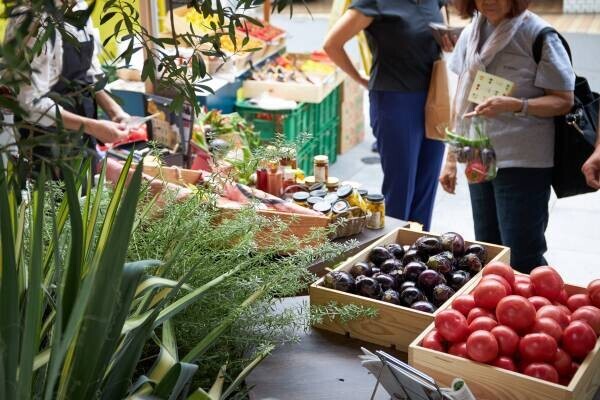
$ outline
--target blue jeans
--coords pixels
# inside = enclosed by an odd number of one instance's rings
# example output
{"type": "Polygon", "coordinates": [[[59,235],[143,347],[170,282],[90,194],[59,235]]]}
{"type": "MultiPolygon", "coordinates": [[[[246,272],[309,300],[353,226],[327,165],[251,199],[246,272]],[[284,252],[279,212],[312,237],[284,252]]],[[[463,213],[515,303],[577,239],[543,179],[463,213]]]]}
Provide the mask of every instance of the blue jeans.
{"type": "Polygon", "coordinates": [[[489,182],[469,185],[474,222],[476,240],[511,247],[511,263],[512,267],[522,272],[527,273],[537,266],[548,264],[543,255],[547,249],[545,234],[549,216],[548,209],[548,202],[550,197],[552,174],[552,168],[504,168],[499,170],[496,178],[489,182]]]}
{"type": "Polygon", "coordinates": [[[392,217],[422,223],[426,230],[430,230],[431,218],[445,146],[442,142],[425,138],[425,120],[424,111],[427,92],[408,93],[388,91],[369,91],[371,125],[376,138],[384,175],[382,191],[385,197],[386,214],[392,217]]]}

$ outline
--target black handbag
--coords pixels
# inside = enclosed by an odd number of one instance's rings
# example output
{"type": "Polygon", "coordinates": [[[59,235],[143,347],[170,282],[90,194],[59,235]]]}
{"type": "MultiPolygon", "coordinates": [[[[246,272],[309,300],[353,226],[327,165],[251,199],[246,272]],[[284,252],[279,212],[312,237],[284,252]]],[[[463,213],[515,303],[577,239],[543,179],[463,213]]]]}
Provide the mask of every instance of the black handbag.
{"type": "MultiPolygon", "coordinates": [[[[558,198],[568,197],[595,191],[596,190],[588,186],[581,170],[582,166],[593,152],[597,137],[600,100],[600,95],[591,90],[586,78],[577,76],[574,91],[574,104],[569,114],[555,117],[555,152],[552,185],[558,198]]],[[[547,27],[542,29],[535,39],[533,46],[533,54],[536,64],[540,62],[544,39],[547,34],[554,33],[558,35],[566,50],[572,63],[571,51],[567,41],[553,28],[547,27]]]]}

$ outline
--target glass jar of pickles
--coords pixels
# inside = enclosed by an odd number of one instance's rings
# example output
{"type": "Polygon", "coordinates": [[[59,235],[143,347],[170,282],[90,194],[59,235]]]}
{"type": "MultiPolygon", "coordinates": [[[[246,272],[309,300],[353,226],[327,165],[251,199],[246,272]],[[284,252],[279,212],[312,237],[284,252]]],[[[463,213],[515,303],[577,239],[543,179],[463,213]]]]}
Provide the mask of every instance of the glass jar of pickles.
{"type": "Polygon", "coordinates": [[[351,185],[346,184],[341,186],[337,191],[338,199],[345,200],[349,203],[350,207],[356,207],[360,208],[363,212],[367,212],[367,208],[366,203],[359,193],[358,190],[354,189],[351,185]]]}
{"type": "Polygon", "coordinates": [[[325,201],[321,201],[316,203],[313,205],[313,210],[321,213],[325,215],[326,216],[331,218],[331,211],[332,207],[331,204],[325,201]]]}
{"type": "Polygon", "coordinates": [[[326,183],[328,179],[329,161],[328,156],[324,155],[318,155],[314,157],[314,174],[316,182],[321,182],[326,183]]]}
{"type": "Polygon", "coordinates": [[[380,194],[370,194],[366,196],[366,203],[367,209],[370,214],[367,219],[367,228],[372,229],[380,229],[384,228],[385,224],[385,211],[384,196],[380,194]]]}
{"type": "Polygon", "coordinates": [[[340,183],[339,178],[330,176],[327,180],[326,185],[327,190],[331,192],[335,192],[338,190],[340,183]]]}

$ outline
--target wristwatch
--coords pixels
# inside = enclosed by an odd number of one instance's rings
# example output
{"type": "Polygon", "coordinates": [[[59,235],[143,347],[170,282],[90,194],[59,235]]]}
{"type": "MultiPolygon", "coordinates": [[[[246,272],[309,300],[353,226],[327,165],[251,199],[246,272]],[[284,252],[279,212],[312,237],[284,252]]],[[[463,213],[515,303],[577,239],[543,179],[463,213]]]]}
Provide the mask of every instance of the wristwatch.
{"type": "Polygon", "coordinates": [[[522,107],[520,111],[516,112],[515,111],[515,115],[520,117],[524,117],[528,115],[527,110],[528,112],[528,101],[525,97],[521,99],[522,103],[522,107]]]}

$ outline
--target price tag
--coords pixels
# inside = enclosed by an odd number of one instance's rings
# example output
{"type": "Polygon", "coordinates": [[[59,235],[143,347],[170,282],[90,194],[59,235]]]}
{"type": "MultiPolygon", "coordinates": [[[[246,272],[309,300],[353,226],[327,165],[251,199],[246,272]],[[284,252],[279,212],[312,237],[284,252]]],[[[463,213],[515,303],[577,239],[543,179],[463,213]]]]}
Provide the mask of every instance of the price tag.
{"type": "Polygon", "coordinates": [[[468,98],[470,102],[478,104],[482,103],[489,98],[495,96],[508,96],[512,91],[514,86],[513,82],[489,73],[478,71],[473,82],[468,98]]]}

